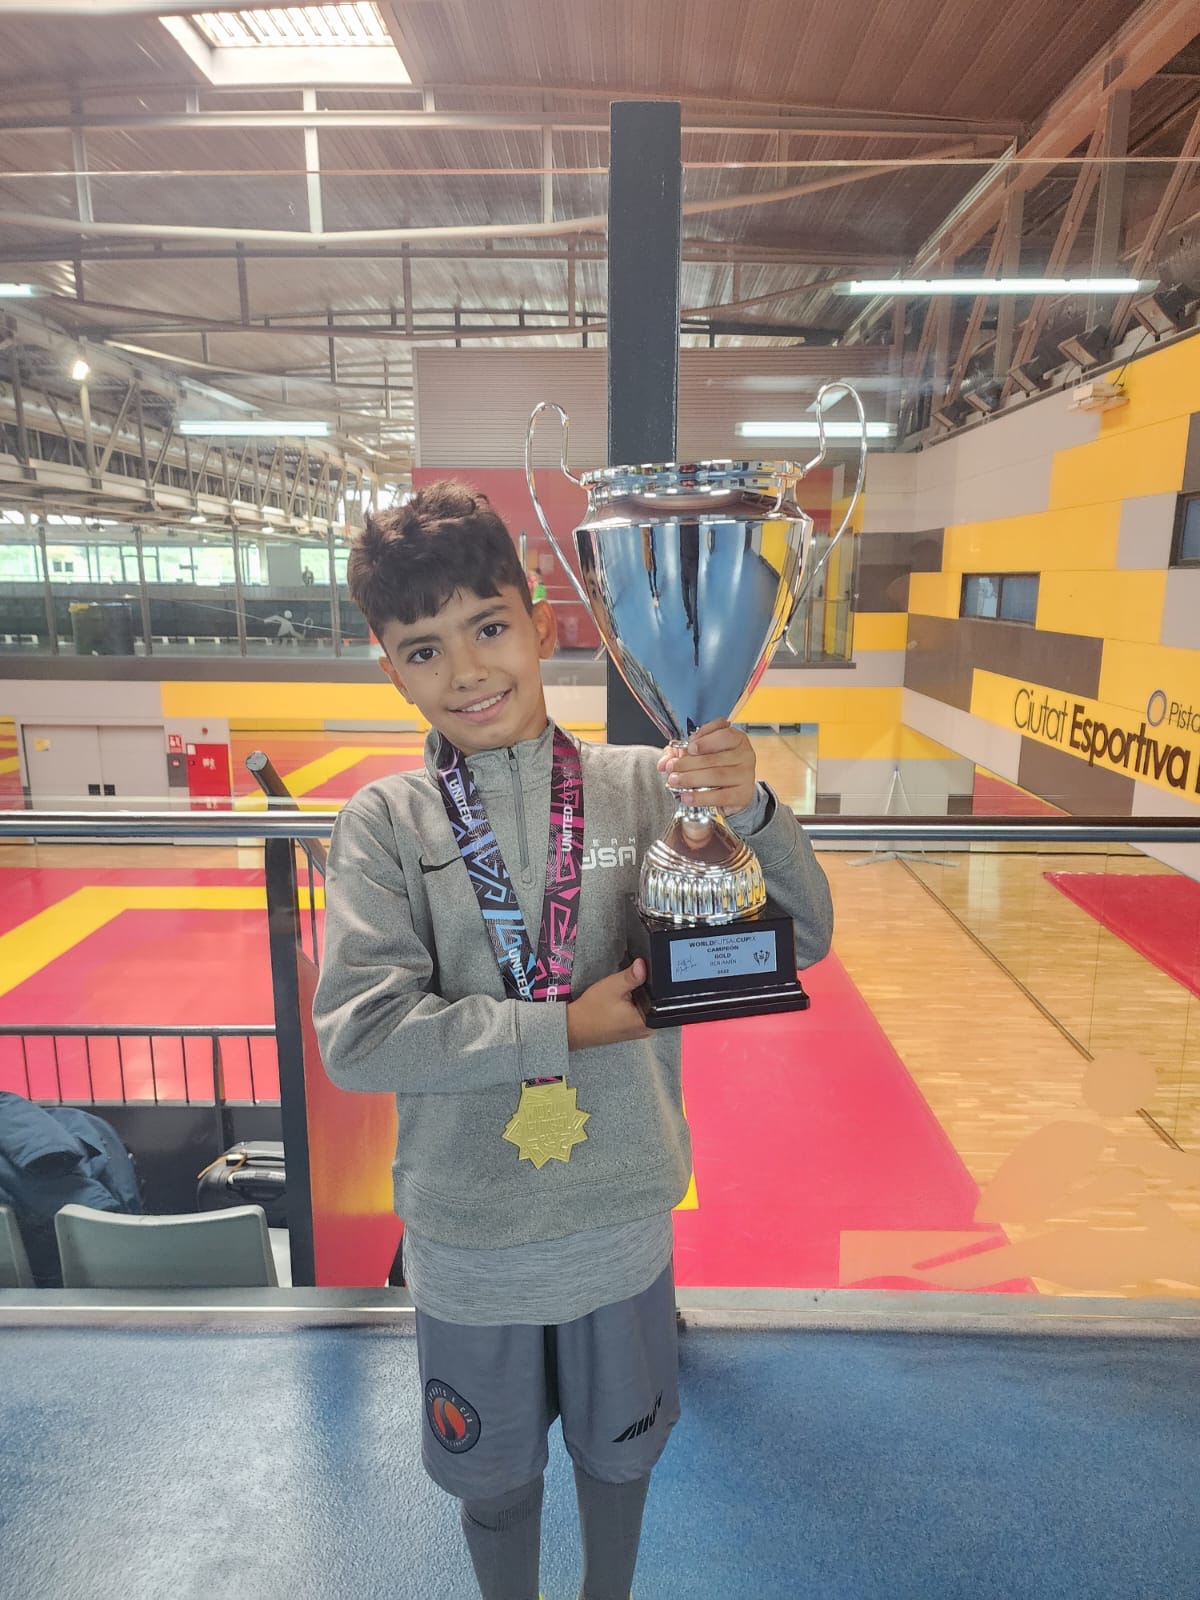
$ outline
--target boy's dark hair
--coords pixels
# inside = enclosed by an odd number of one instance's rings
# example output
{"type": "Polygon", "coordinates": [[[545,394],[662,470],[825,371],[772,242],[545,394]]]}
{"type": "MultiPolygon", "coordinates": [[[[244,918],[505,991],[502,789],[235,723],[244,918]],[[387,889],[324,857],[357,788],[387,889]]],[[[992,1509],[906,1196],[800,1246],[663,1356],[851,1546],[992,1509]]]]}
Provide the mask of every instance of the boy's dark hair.
{"type": "Polygon", "coordinates": [[[347,573],[349,592],[377,637],[393,619],[408,624],[437,613],[457,590],[467,590],[487,599],[498,594],[501,584],[517,588],[528,610],[533,608],[528,587],[512,537],[485,495],[460,482],[444,479],[421,490],[404,505],[367,517],[364,528],[351,543],[347,573]]]}

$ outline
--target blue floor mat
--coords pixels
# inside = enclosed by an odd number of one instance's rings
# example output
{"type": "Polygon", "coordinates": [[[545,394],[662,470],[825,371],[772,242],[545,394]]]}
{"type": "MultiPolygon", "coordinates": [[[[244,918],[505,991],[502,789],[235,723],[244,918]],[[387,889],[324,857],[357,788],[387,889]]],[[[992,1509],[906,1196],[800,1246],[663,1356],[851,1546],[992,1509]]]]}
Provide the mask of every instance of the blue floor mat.
{"type": "MultiPolygon", "coordinates": [[[[653,1481],[638,1572],[637,1600],[793,1600],[1196,1600],[1200,1595],[1200,1340],[842,1332],[718,1332],[691,1328],[682,1342],[683,1417],[653,1481]]],[[[415,1345],[411,1335],[373,1327],[328,1327],[285,1332],[0,1330],[0,1600],[369,1600],[471,1600],[475,1592],[452,1503],[420,1468],[415,1345]]],[[[580,1569],[572,1477],[556,1430],[547,1485],[542,1564],[545,1600],[575,1600],[580,1569]]]]}

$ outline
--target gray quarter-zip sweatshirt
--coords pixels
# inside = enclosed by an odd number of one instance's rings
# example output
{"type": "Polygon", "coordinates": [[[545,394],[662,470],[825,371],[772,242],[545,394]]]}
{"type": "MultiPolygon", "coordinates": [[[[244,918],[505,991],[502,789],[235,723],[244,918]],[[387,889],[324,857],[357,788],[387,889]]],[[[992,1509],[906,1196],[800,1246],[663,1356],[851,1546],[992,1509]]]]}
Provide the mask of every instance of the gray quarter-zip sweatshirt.
{"type": "MultiPolygon", "coordinates": [[[[455,1247],[503,1248],[668,1213],[684,1195],[691,1171],[690,1141],[681,1103],[679,1034],[665,1029],[646,1039],[568,1053],[565,1005],[509,1000],[445,812],[434,765],[437,735],[430,733],[424,770],[381,779],[356,794],[339,815],[329,853],[324,951],[313,1015],[327,1072],[342,1088],[396,1094],[400,1127],[393,1170],[396,1210],[422,1237],[455,1247]],[[538,1171],[501,1137],[518,1104],[522,1080],[566,1074],[589,1118],[586,1140],[565,1164],[554,1160],[538,1171]]],[[[637,892],[638,863],[675,808],[649,747],[581,746],[586,847],[572,990],[574,996],[626,964],[626,901],[637,892]]],[[[540,924],[548,843],[553,724],[536,739],[473,756],[468,762],[509,869],[523,916],[534,940],[540,924]]],[[[828,886],[807,839],[787,807],[778,805],[753,840],[772,898],[795,919],[797,960],[807,966],[828,952],[833,920],[828,886]]]]}

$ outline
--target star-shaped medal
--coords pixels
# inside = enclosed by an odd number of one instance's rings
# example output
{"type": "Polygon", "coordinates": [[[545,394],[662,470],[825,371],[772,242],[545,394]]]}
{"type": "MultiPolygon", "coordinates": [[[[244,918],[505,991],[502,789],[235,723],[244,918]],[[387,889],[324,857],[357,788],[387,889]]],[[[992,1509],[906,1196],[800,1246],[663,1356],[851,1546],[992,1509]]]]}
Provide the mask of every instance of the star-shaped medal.
{"type": "Polygon", "coordinates": [[[569,1162],[573,1147],[588,1140],[583,1128],[590,1114],[578,1109],[576,1101],[577,1090],[568,1087],[565,1079],[549,1084],[524,1084],[518,1109],[506,1127],[502,1138],[518,1147],[519,1159],[530,1161],[539,1170],[551,1159],[569,1162]]]}

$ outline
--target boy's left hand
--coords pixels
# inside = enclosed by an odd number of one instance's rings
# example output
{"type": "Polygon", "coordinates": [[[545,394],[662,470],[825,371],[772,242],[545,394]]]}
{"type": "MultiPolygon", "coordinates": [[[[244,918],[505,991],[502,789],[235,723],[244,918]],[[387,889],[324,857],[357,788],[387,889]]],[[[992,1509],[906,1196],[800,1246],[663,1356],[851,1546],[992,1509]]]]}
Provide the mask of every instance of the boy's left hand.
{"type": "Polygon", "coordinates": [[[659,759],[658,769],[666,774],[668,783],[686,804],[716,806],[728,815],[737,813],[750,805],[754,797],[756,784],[756,763],[754,750],[746,734],[723,719],[709,722],[691,735],[685,753],[668,746],[659,759]]]}

